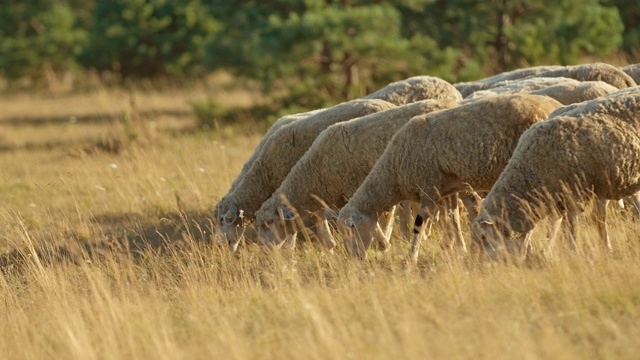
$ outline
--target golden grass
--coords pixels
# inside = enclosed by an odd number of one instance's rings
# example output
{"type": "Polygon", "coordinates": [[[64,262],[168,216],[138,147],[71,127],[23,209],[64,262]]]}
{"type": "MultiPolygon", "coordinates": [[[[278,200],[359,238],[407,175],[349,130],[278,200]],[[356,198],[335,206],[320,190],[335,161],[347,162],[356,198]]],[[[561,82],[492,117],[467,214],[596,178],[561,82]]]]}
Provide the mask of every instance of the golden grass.
{"type": "MultiPolygon", "coordinates": [[[[266,253],[249,246],[233,254],[212,244],[209,214],[259,140],[259,136],[184,135],[160,132],[152,145],[131,146],[118,155],[106,152],[77,153],[71,145],[46,150],[22,148],[0,153],[0,195],[3,205],[0,211],[0,300],[3,324],[0,328],[0,355],[10,359],[235,358],[333,358],[473,358],[500,359],[635,358],[640,350],[640,235],[640,225],[627,214],[610,216],[614,254],[603,253],[595,227],[586,219],[580,226],[580,253],[568,255],[559,244],[548,256],[542,230],[535,235],[534,256],[520,265],[486,264],[460,252],[441,249],[437,237],[444,232],[437,228],[435,238],[424,244],[418,266],[408,272],[400,265],[409,245],[395,238],[391,251],[366,262],[348,260],[342,250],[330,255],[314,244],[302,243],[297,250],[266,253]]],[[[31,134],[44,139],[56,132],[53,124],[15,133],[15,142],[31,134]]],[[[99,129],[86,136],[100,136],[99,129]]]]}

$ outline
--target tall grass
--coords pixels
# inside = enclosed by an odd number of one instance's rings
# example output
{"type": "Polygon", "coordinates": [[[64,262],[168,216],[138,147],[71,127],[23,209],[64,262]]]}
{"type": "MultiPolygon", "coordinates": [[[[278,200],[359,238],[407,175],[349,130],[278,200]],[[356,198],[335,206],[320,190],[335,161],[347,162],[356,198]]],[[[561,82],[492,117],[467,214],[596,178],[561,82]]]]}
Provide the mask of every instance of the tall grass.
{"type": "MultiPolygon", "coordinates": [[[[3,225],[0,229],[0,358],[12,359],[95,359],[152,358],[156,359],[269,358],[351,359],[370,358],[481,358],[500,359],[635,358],[640,351],[640,224],[628,214],[612,214],[610,228],[615,253],[604,252],[595,227],[587,218],[580,223],[579,252],[571,254],[558,244],[548,253],[543,227],[535,233],[532,258],[518,265],[479,262],[474,256],[442,248],[444,230],[437,227],[432,238],[425,242],[417,266],[409,270],[401,265],[409,244],[395,237],[390,252],[372,256],[370,261],[351,261],[340,248],[335,254],[326,253],[319,245],[302,242],[298,249],[267,252],[247,245],[234,254],[214,244],[209,211],[224,193],[259,140],[258,136],[185,135],[161,133],[155,145],[131,147],[119,154],[100,152],[79,155],[70,147],[0,151],[0,218],[3,225]]],[[[44,140],[53,127],[33,128],[44,140]]]]}

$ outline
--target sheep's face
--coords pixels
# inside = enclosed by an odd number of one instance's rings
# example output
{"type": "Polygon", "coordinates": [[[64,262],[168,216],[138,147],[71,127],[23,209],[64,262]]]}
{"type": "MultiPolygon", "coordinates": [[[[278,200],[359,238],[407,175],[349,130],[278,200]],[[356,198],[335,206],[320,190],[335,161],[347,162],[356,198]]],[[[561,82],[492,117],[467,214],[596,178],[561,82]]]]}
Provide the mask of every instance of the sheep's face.
{"type": "Polygon", "coordinates": [[[338,218],[338,227],[343,239],[344,246],[348,254],[353,257],[362,259],[366,259],[367,255],[366,253],[372,241],[378,240],[380,236],[384,237],[376,220],[368,216],[363,214],[358,210],[347,205],[342,209],[338,218]]]}
{"type": "Polygon", "coordinates": [[[236,250],[243,235],[245,230],[243,220],[243,216],[242,211],[238,209],[237,205],[233,204],[226,206],[220,203],[215,209],[213,213],[214,223],[214,234],[217,244],[222,246],[229,245],[234,252],[236,250]]]}
{"type": "Polygon", "coordinates": [[[496,259],[507,254],[516,254],[520,252],[520,241],[514,239],[514,235],[508,226],[505,225],[501,220],[490,217],[485,214],[480,214],[473,222],[471,227],[473,243],[481,249],[488,258],[492,259],[496,259]]]}
{"type": "Polygon", "coordinates": [[[259,236],[265,245],[272,247],[278,247],[285,243],[290,243],[295,241],[296,234],[297,232],[295,228],[295,216],[294,212],[282,205],[275,206],[277,207],[265,209],[264,207],[256,213],[256,222],[259,227],[259,236]]]}

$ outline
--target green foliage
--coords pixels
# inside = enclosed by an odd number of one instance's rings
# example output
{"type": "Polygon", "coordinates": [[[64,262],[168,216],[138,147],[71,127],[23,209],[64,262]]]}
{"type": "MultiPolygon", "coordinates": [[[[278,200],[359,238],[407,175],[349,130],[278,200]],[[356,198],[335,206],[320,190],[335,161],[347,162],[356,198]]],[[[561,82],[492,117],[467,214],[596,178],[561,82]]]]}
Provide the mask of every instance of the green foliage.
{"type": "Polygon", "coordinates": [[[215,31],[217,24],[209,14],[205,5],[199,1],[179,2],[164,0],[98,0],[94,17],[95,21],[91,29],[90,45],[84,51],[82,59],[84,65],[100,70],[114,70],[124,76],[134,75],[144,77],[163,75],[180,75],[198,72],[203,59],[203,45],[207,37],[215,31]]]}
{"type": "Polygon", "coordinates": [[[635,55],[638,55],[638,51],[640,51],[640,2],[637,0],[611,0],[606,2],[610,6],[614,6],[618,9],[624,25],[623,40],[622,48],[627,52],[632,54],[635,50],[635,55]]]}
{"type": "Polygon", "coordinates": [[[237,8],[224,28],[209,46],[209,65],[210,69],[231,68],[236,74],[261,80],[268,92],[284,85],[289,92],[288,97],[282,101],[285,106],[293,102],[300,106],[315,108],[362,95],[399,75],[408,75],[409,64],[412,60],[410,41],[402,37],[400,31],[402,20],[400,12],[390,5],[380,4],[353,6],[328,4],[324,1],[294,1],[289,11],[278,8],[255,6],[251,3],[237,8]]]}
{"type": "Polygon", "coordinates": [[[43,66],[48,66],[57,71],[73,66],[75,62],[75,56],[79,54],[87,39],[85,31],[76,27],[74,13],[71,8],[59,2],[43,0],[38,0],[27,2],[16,2],[0,6],[0,72],[10,79],[20,78],[26,76],[39,77],[43,66]]]}
{"type": "Polygon", "coordinates": [[[569,64],[581,62],[585,56],[603,58],[621,49],[632,55],[640,46],[640,3],[636,0],[251,0],[244,1],[214,0],[173,1],[168,0],[36,0],[0,3],[0,74],[9,79],[40,76],[43,68],[61,72],[77,65],[126,77],[171,77],[201,74],[205,71],[223,69],[241,77],[258,80],[268,95],[284,108],[300,109],[317,108],[364,95],[395,80],[418,74],[438,76],[452,82],[471,80],[514,68],[543,64],[569,64]]]}

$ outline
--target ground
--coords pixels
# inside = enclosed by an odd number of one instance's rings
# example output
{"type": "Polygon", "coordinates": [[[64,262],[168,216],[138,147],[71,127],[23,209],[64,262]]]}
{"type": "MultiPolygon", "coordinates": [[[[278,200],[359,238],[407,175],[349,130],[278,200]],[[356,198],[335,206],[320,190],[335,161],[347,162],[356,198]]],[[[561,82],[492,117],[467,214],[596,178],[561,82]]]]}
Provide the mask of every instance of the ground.
{"type": "Polygon", "coordinates": [[[156,91],[99,89],[83,94],[16,94],[0,97],[0,201],[0,270],[0,300],[4,313],[0,336],[0,353],[10,358],[195,358],[492,358],[635,358],[640,351],[640,271],[639,261],[640,225],[628,212],[611,214],[612,255],[602,250],[594,224],[586,217],[580,224],[579,252],[572,254],[565,251],[560,240],[551,250],[544,237],[544,227],[535,233],[532,258],[518,264],[487,263],[461,251],[441,248],[442,228],[425,244],[416,268],[407,269],[401,264],[409,244],[396,237],[388,254],[372,254],[370,261],[349,260],[340,248],[332,255],[310,242],[304,242],[294,251],[265,252],[248,246],[233,254],[212,242],[211,208],[224,193],[260,139],[260,131],[246,128],[198,132],[189,102],[205,96],[221,98],[223,103],[244,98],[227,92],[208,93],[199,88],[156,91]]]}

